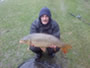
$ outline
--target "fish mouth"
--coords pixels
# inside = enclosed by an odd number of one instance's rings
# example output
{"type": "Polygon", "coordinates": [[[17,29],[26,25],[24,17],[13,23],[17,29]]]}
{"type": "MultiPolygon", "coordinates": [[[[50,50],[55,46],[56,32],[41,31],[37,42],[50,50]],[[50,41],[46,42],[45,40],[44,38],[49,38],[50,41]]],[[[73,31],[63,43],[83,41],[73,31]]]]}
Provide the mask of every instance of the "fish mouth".
{"type": "Polygon", "coordinates": [[[25,43],[21,40],[18,42],[21,44],[25,43]]]}
{"type": "Polygon", "coordinates": [[[19,43],[21,44],[25,44],[30,45],[31,43],[31,41],[24,40],[20,40],[19,43]]]}

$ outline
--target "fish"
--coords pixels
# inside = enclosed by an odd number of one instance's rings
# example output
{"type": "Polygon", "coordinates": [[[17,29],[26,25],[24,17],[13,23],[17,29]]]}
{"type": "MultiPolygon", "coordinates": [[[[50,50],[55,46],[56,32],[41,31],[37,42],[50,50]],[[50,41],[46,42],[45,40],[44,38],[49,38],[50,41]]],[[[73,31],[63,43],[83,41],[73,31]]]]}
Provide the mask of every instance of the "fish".
{"type": "Polygon", "coordinates": [[[40,33],[32,33],[34,34],[30,34],[28,35],[23,37],[19,42],[21,44],[26,44],[30,46],[30,45],[34,45],[35,47],[46,48],[52,46],[50,45],[54,45],[60,48],[60,49],[65,55],[68,51],[68,50],[72,48],[72,46],[61,41],[61,40],[54,36],[50,34],[40,33]]]}

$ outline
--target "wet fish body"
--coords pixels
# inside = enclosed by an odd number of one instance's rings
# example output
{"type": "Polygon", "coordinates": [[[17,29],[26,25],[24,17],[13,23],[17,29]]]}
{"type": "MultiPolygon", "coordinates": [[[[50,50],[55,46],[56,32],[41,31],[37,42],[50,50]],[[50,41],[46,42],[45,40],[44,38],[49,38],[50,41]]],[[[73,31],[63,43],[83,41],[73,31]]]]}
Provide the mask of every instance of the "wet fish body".
{"type": "Polygon", "coordinates": [[[53,36],[48,34],[38,33],[33,33],[35,34],[31,34],[26,36],[19,41],[22,41],[22,43],[30,45],[33,44],[37,47],[48,47],[53,44],[54,45],[59,46],[57,47],[61,47],[65,44],[62,42],[57,38],[53,36]]]}
{"type": "Polygon", "coordinates": [[[39,33],[32,33],[34,34],[30,34],[24,37],[20,40],[20,43],[26,44],[29,45],[29,46],[34,44],[35,47],[46,48],[51,46],[52,45],[56,45],[58,47],[62,48],[62,51],[64,47],[64,50],[70,49],[71,47],[71,46],[62,42],[57,38],[54,36],[49,34],[39,33]]]}

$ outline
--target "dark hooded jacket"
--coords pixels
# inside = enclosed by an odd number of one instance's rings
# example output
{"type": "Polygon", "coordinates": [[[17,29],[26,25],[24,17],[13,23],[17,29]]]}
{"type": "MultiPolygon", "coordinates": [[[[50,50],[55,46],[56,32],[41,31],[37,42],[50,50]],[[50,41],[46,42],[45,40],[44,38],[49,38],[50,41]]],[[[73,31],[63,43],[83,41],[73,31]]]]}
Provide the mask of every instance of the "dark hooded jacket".
{"type": "Polygon", "coordinates": [[[51,14],[50,10],[46,7],[45,7],[41,9],[39,16],[39,18],[35,20],[32,24],[30,29],[30,33],[45,33],[53,35],[58,38],[60,39],[60,32],[59,25],[56,23],[57,22],[52,19],[51,18],[51,14]],[[49,16],[49,20],[48,24],[44,25],[41,23],[40,17],[45,14],[49,16]]]}

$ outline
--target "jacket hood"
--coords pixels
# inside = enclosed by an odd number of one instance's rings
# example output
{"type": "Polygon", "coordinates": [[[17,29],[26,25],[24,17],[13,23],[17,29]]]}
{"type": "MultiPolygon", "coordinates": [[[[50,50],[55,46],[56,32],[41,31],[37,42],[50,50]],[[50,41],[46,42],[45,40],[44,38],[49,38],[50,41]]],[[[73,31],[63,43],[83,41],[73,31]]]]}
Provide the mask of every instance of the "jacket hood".
{"type": "Polygon", "coordinates": [[[50,10],[46,7],[45,7],[41,9],[39,14],[39,18],[43,15],[45,14],[49,16],[49,18],[51,18],[51,14],[50,10]]]}

